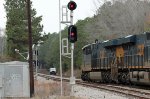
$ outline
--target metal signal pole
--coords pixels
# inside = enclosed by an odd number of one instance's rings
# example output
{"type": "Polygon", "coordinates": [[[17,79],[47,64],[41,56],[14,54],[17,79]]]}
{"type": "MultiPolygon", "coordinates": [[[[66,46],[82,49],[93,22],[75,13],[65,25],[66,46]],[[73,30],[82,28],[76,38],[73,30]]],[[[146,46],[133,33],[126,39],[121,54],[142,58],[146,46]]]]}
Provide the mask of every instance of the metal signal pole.
{"type": "MultiPolygon", "coordinates": [[[[74,50],[74,43],[71,43],[71,76],[70,80],[71,86],[71,95],[73,96],[74,93],[73,86],[75,83],[74,70],[74,56],[73,58],[74,50]]],[[[73,11],[70,11],[70,17],[71,25],[73,25],[73,11]]]]}
{"type": "Polygon", "coordinates": [[[32,61],[33,57],[32,54],[33,56],[32,51],[32,34],[31,21],[31,9],[30,0],[27,0],[27,10],[28,24],[28,36],[29,50],[29,66],[30,74],[29,72],[30,78],[30,96],[31,98],[34,93],[34,82],[33,69],[32,61]]]}
{"type": "Polygon", "coordinates": [[[73,10],[75,10],[77,6],[75,2],[71,0],[70,1],[67,6],[68,6],[68,8],[70,11],[70,25],[68,29],[68,38],[71,43],[71,77],[70,78],[71,92],[72,97],[74,94],[74,88],[73,88],[75,83],[74,70],[74,44],[77,40],[77,31],[74,25],[74,28],[73,25],[73,10]],[[71,35],[74,34],[74,36],[71,35]]]}
{"type": "Polygon", "coordinates": [[[61,44],[61,1],[59,0],[59,39],[60,45],[59,43],[60,47],[60,73],[61,83],[60,88],[61,86],[61,95],[62,97],[62,92],[63,94],[62,90],[63,92],[62,87],[62,58],[61,54],[62,56],[61,49],[62,51],[61,44]]]}

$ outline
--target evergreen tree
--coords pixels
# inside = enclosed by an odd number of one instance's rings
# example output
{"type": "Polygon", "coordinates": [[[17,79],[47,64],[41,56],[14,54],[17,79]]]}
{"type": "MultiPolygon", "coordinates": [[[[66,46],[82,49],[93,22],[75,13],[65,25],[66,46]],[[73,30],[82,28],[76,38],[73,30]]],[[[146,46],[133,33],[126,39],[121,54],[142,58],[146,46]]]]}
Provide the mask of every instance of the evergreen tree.
{"type": "MultiPolygon", "coordinates": [[[[7,18],[6,28],[7,40],[7,52],[8,56],[13,57],[15,59],[19,57],[18,55],[15,55],[15,50],[13,49],[18,49],[22,52],[28,51],[28,31],[27,24],[28,26],[27,19],[27,4],[26,0],[5,0],[5,4],[4,4],[6,12],[7,18]]],[[[43,27],[40,23],[42,20],[42,16],[36,16],[36,10],[32,8],[32,1],[31,3],[31,11],[32,29],[33,43],[35,43],[41,39],[41,32],[43,31],[43,27]]]]}

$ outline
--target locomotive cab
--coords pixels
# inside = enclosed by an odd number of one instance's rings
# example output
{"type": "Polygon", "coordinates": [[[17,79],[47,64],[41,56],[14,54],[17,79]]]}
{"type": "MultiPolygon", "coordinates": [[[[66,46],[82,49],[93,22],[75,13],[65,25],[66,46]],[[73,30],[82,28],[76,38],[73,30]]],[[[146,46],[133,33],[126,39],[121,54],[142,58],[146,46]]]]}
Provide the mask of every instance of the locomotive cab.
{"type": "Polygon", "coordinates": [[[88,80],[88,74],[91,70],[91,44],[87,45],[86,45],[82,48],[83,52],[83,61],[82,72],[81,79],[84,80],[88,80]]]}

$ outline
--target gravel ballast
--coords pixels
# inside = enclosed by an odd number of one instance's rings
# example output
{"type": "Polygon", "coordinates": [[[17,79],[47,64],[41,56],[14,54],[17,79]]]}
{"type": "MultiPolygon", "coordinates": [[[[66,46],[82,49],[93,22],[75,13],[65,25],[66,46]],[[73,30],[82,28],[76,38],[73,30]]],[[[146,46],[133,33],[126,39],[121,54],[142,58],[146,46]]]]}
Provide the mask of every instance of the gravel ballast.
{"type": "Polygon", "coordinates": [[[135,99],[132,97],[128,97],[130,96],[123,95],[113,92],[108,91],[101,89],[94,88],[82,86],[82,85],[75,84],[73,87],[74,92],[73,95],[74,96],[70,96],[71,89],[70,88],[70,84],[68,83],[64,83],[63,81],[63,95],[61,98],[60,93],[60,82],[54,81],[49,79],[49,80],[46,79],[42,77],[38,77],[37,81],[35,81],[35,96],[38,96],[33,98],[36,99],[135,99]]]}
{"type": "Polygon", "coordinates": [[[118,94],[117,93],[104,90],[94,88],[86,87],[79,85],[74,85],[74,96],[81,97],[85,99],[133,99],[135,98],[124,95],[118,94]]]}

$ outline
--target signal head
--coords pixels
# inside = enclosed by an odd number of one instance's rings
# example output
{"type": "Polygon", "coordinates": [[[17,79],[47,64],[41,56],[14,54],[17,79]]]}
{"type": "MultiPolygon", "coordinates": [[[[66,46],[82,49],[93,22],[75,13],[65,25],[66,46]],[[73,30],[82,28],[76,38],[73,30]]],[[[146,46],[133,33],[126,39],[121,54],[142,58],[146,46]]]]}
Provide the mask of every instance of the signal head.
{"type": "Polygon", "coordinates": [[[72,43],[76,42],[77,40],[77,27],[73,25],[71,25],[70,27],[69,25],[68,32],[68,40],[72,43]]]}
{"type": "Polygon", "coordinates": [[[70,1],[67,6],[68,6],[68,9],[72,11],[76,9],[77,5],[74,1],[70,1]]]}

